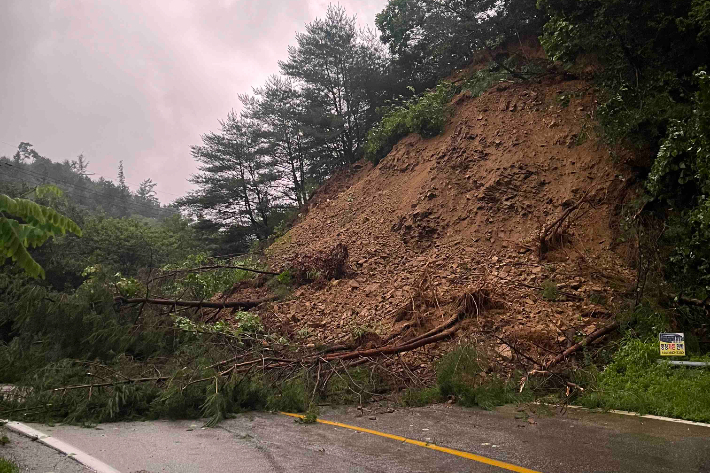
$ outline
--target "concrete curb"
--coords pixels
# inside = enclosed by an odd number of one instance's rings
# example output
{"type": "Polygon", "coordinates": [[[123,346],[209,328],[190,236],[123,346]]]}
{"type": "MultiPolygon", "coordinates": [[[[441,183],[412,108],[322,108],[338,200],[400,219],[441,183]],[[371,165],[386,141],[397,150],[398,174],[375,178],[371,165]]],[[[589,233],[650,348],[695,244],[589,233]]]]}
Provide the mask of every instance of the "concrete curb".
{"type": "Polygon", "coordinates": [[[14,432],[38,441],[47,446],[73,459],[79,463],[99,473],[122,473],[117,470],[84,452],[60,440],[19,422],[12,422],[8,421],[4,426],[14,432]]]}
{"type": "Polygon", "coordinates": [[[611,410],[607,411],[596,409],[592,409],[581,406],[571,405],[562,406],[558,405],[554,405],[557,407],[571,408],[579,410],[585,410],[590,412],[609,413],[620,415],[630,416],[663,421],[683,424],[703,427],[710,428],[710,424],[686,420],[653,415],[641,415],[634,412],[618,410],[611,410]]]}

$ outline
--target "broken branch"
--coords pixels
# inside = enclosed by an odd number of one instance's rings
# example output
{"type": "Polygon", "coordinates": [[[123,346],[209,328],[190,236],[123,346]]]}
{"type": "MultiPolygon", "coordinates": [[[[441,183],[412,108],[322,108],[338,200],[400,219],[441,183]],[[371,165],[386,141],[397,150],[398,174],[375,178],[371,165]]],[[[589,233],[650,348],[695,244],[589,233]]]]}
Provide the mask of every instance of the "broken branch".
{"type": "Polygon", "coordinates": [[[543,371],[547,370],[563,361],[568,357],[597,339],[614,331],[619,328],[620,325],[617,321],[607,326],[599,329],[593,332],[582,341],[570,347],[549,362],[543,365],[543,371]]]}

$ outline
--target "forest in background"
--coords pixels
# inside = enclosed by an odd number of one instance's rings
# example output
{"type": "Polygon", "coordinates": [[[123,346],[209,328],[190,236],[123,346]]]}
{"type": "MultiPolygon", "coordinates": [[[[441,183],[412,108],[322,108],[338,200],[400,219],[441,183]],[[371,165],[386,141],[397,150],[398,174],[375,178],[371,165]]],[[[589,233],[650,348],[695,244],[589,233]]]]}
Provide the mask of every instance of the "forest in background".
{"type": "MultiPolygon", "coordinates": [[[[219,130],[206,133],[191,151],[201,170],[191,180],[198,189],[167,207],[158,204],[150,178],[131,193],[119,168],[117,182],[91,179],[86,157],[58,164],[40,155],[29,143],[21,143],[15,156],[0,158],[0,193],[13,199],[27,197],[68,217],[82,229],[82,236],[57,236],[29,252],[46,274],[44,281],[28,277],[7,259],[0,274],[0,381],[18,383],[39,394],[31,406],[56,418],[102,420],[144,415],[169,416],[198,415],[223,416],[228,408],[276,406],[304,409],[303,378],[289,379],[292,394],[265,392],[265,384],[226,379],[225,393],[215,398],[207,387],[175,373],[179,366],[193,366],[200,380],[215,377],[215,361],[228,358],[239,347],[275,342],[247,312],[237,312],[238,328],[199,324],[174,310],[116,304],[115,297],[158,296],[167,299],[207,300],[254,275],[237,267],[264,269],[257,252],[304,208],[315,189],[336,171],[365,157],[376,163],[408,132],[435,137],[445,126],[452,96],[463,89],[479,94],[500,80],[530,81],[553,70],[591,79],[601,92],[597,114],[601,137],[611,145],[634,151],[631,166],[640,195],[621,223],[639,248],[639,274],[652,293],[685,296],[707,302],[710,292],[710,84],[707,74],[707,52],[710,48],[710,4],[706,1],[538,0],[477,1],[459,0],[390,0],[376,20],[377,33],[360,29],[341,7],[330,7],[325,18],[313,21],[299,34],[275,76],[242,97],[239,110],[224,117],[219,130]],[[147,378],[153,361],[183,384],[178,390],[128,384],[87,399],[78,390],[58,404],[49,389],[85,381],[87,363],[100,363],[102,376],[118,369],[126,376],[147,378]],[[502,52],[501,46],[538,36],[551,62],[538,62],[502,52]],[[456,84],[444,80],[483,54],[489,65],[456,84]],[[174,275],[150,290],[146,282],[168,274],[174,275]],[[36,193],[33,189],[49,184],[64,192],[36,193]],[[215,272],[200,271],[205,266],[218,266],[215,272]]],[[[652,301],[639,306],[649,328],[642,336],[649,337],[661,323],[693,327],[705,323],[702,309],[662,311],[652,301]]],[[[290,273],[275,276],[270,284],[287,294],[294,283],[290,273]]],[[[3,208],[2,219],[12,220],[10,208],[3,208]]],[[[17,225],[33,224],[19,215],[17,225]]]]}

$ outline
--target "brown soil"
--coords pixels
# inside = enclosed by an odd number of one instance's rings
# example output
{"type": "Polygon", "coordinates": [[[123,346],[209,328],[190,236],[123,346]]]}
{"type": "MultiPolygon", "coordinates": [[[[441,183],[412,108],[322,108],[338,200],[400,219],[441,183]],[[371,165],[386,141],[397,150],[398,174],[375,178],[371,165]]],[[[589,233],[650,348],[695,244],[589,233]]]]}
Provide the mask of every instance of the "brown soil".
{"type": "Polygon", "coordinates": [[[609,150],[598,142],[593,133],[594,91],[587,82],[548,77],[543,83],[502,83],[476,99],[463,93],[454,99],[455,114],[443,135],[427,140],[415,135],[404,138],[376,168],[365,162],[337,176],[319,191],[298,223],[266,251],[272,268],[283,268],[304,252],[326,251],[343,242],[350,253],[350,277],[299,287],[290,299],[261,310],[263,316],[299,333],[303,342],[316,344],[372,344],[421,334],[452,315],[451,305],[464,291],[483,285],[491,288],[497,303],[466,321],[455,339],[408,353],[408,361],[426,371],[430,360],[451,346],[470,339],[486,345],[505,362],[512,362],[518,350],[539,361],[548,360],[575,342],[577,338],[607,323],[633,276],[614,244],[619,210],[627,185],[609,156],[609,150]],[[588,204],[572,214],[574,220],[557,249],[540,256],[539,232],[587,193],[588,204]],[[562,296],[556,301],[544,300],[540,287],[548,280],[557,284],[562,296]],[[571,97],[566,105],[563,96],[571,97]]]}

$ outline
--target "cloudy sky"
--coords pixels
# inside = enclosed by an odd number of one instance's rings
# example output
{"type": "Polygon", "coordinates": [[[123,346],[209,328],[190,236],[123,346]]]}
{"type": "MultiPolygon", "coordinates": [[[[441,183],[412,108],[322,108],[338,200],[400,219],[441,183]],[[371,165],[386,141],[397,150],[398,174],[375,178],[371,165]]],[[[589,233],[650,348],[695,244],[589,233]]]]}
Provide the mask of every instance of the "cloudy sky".
{"type": "MultiPolygon", "coordinates": [[[[287,46],[295,42],[295,32],[304,30],[304,24],[324,15],[329,0],[0,0],[0,156],[13,154],[20,141],[30,141],[39,153],[54,160],[73,159],[82,152],[90,161],[89,171],[115,181],[119,159],[124,161],[127,179],[134,191],[141,180],[149,177],[158,183],[159,198],[166,204],[191,188],[186,179],[196,170],[188,146],[199,143],[200,134],[218,128],[218,120],[239,106],[237,94],[248,92],[278,70],[277,61],[285,58],[287,46]]],[[[385,6],[386,0],[340,0],[340,4],[363,25],[374,27],[374,16],[385,6]]]]}

